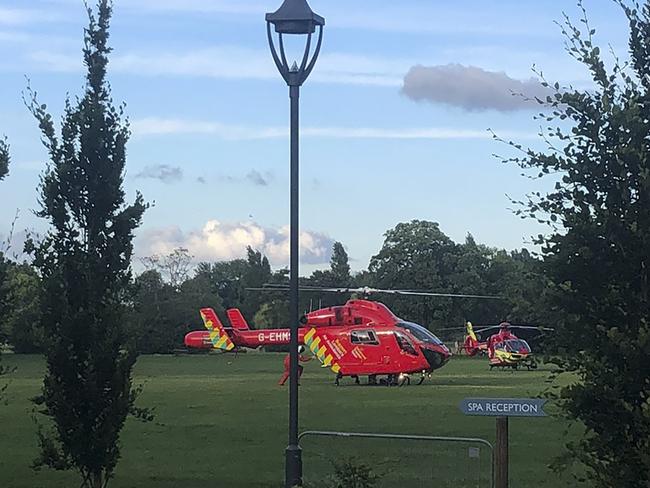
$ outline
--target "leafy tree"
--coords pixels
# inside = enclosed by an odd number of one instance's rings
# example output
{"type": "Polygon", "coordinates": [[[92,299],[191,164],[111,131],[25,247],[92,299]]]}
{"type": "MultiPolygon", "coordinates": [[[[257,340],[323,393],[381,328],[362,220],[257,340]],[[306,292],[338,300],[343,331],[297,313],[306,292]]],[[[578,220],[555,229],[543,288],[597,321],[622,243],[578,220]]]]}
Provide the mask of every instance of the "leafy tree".
{"type": "Polygon", "coordinates": [[[209,286],[212,293],[219,295],[225,308],[241,307],[244,299],[244,290],[246,286],[245,280],[248,264],[246,260],[240,259],[214,263],[203,262],[198,264],[195,274],[196,277],[202,277],[209,286]]]}
{"type": "Polygon", "coordinates": [[[193,257],[186,248],[175,248],[171,253],[164,255],[154,255],[143,258],[142,262],[147,269],[157,270],[161,275],[165,277],[167,281],[172,287],[177,288],[189,278],[191,270],[193,257]]]}
{"type": "Polygon", "coordinates": [[[10,158],[9,149],[9,145],[5,137],[0,140],[0,181],[4,179],[7,175],[9,171],[10,158]]]}
{"type": "Polygon", "coordinates": [[[188,331],[202,328],[199,312],[201,307],[213,307],[218,314],[223,311],[219,295],[211,292],[209,283],[202,274],[187,280],[176,287],[164,281],[157,270],[147,270],[135,279],[132,290],[132,307],[129,318],[129,326],[136,341],[138,353],[168,353],[183,345],[183,337],[188,331]]]}
{"type": "Polygon", "coordinates": [[[263,298],[259,293],[245,290],[245,288],[252,287],[256,288],[270,282],[272,274],[268,259],[259,251],[255,250],[248,246],[247,249],[247,263],[246,270],[243,277],[243,300],[241,305],[242,313],[246,316],[252,317],[259,308],[262,302],[263,298]]]}
{"type": "Polygon", "coordinates": [[[348,286],[351,282],[350,268],[348,255],[341,242],[336,241],[333,246],[333,253],[330,262],[330,267],[333,280],[340,284],[337,286],[348,286]]]}
{"type": "Polygon", "coordinates": [[[137,355],[127,340],[124,322],[125,294],[130,278],[133,232],[139,225],[146,206],[139,192],[132,204],[127,205],[122,187],[125,167],[125,146],[129,136],[128,122],[124,122],[123,108],[113,106],[106,75],[109,53],[108,40],[112,5],[109,0],[98,0],[96,12],[88,7],[89,25],[85,31],[84,63],[87,68],[85,94],[75,101],[67,100],[59,137],[46,106],[38,104],[33,93],[30,109],[39,124],[50,161],[40,185],[40,216],[49,222],[50,230],[42,241],[28,243],[27,250],[33,254],[35,265],[43,279],[43,320],[46,344],[45,353],[47,367],[40,402],[43,412],[53,422],[53,429],[39,429],[40,454],[34,465],[60,470],[74,469],[81,475],[83,487],[104,488],[112,478],[120,456],[120,432],[129,413],[145,419],[149,413],[134,406],[139,389],[132,387],[132,372],[137,355]]]}
{"type": "Polygon", "coordinates": [[[352,282],[352,278],[350,272],[349,259],[346,251],[341,243],[337,241],[333,246],[332,256],[330,260],[330,269],[326,270],[315,270],[307,280],[303,280],[305,284],[313,286],[322,286],[326,287],[331,286],[341,287],[350,286],[352,282]]]}
{"type": "Polygon", "coordinates": [[[259,329],[278,328],[288,328],[289,321],[288,306],[288,300],[276,299],[263,303],[253,319],[254,326],[259,329]]]}
{"type": "MultiPolygon", "coordinates": [[[[438,223],[415,220],[407,223],[400,223],[393,229],[386,232],[383,245],[379,253],[371,258],[369,269],[373,277],[373,286],[390,289],[431,290],[449,291],[450,287],[450,277],[456,265],[456,244],[440,230],[438,223]]],[[[423,324],[445,323],[451,312],[451,299],[443,298],[401,298],[381,297],[397,314],[423,324]]]]}
{"type": "Polygon", "coordinates": [[[41,321],[41,305],[40,298],[42,287],[41,281],[33,267],[27,264],[14,264],[8,269],[4,283],[0,288],[5,298],[4,310],[0,316],[0,327],[5,337],[11,345],[15,353],[34,353],[42,351],[43,339],[43,333],[41,321]]]}
{"type": "Polygon", "coordinates": [[[549,149],[538,151],[509,143],[523,154],[509,160],[539,176],[552,175],[554,187],[548,194],[531,194],[517,211],[521,214],[550,224],[549,235],[537,237],[545,259],[544,268],[551,282],[550,307],[560,312],[557,348],[570,349],[569,353],[554,358],[562,373],[570,373],[575,380],[555,391],[555,398],[566,416],[581,423],[586,431],[579,441],[568,444],[568,454],[555,467],[566,467],[566,459],[578,461],[585,467],[589,486],[599,487],[626,486],[650,486],[650,280],[650,140],[650,2],[644,2],[642,7],[619,0],[629,23],[629,63],[622,64],[617,59],[609,70],[599,48],[594,43],[594,32],[585,15],[580,28],[567,18],[563,30],[567,40],[568,53],[587,68],[594,83],[589,89],[576,89],[553,84],[553,94],[539,102],[546,107],[550,126],[546,132],[549,149]]]}

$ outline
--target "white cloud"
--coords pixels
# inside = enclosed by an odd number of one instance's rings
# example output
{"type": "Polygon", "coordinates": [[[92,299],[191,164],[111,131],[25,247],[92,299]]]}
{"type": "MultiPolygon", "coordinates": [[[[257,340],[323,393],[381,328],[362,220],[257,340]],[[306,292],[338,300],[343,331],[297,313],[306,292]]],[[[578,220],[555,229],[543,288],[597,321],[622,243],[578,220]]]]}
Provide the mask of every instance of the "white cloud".
{"type": "Polygon", "coordinates": [[[531,78],[524,80],[515,79],[502,72],[488,71],[476,66],[465,66],[456,64],[434,66],[424,66],[418,65],[411,68],[405,77],[402,92],[414,101],[427,101],[433,103],[441,103],[462,108],[469,111],[495,110],[505,112],[520,110],[534,110],[540,108],[533,98],[544,99],[553,93],[550,89],[543,87],[539,79],[531,78]]]}
{"type": "MultiPolygon", "coordinates": [[[[210,220],[199,230],[183,232],[178,226],[146,231],[138,239],[137,245],[138,255],[145,256],[156,254],[162,255],[167,254],[179,247],[187,248],[197,261],[213,261],[228,260],[245,257],[247,246],[259,250],[268,257],[271,264],[277,267],[289,264],[289,227],[269,228],[253,222],[223,223],[216,220],[210,220]]],[[[334,240],[324,234],[306,230],[300,232],[300,261],[307,264],[323,264],[329,262],[334,240]]]]}
{"type": "MultiPolygon", "coordinates": [[[[288,137],[288,127],[282,126],[257,127],[253,126],[229,125],[217,122],[181,119],[171,119],[150,117],[132,121],[131,126],[135,137],[155,136],[177,134],[206,134],[213,135],[226,140],[252,140],[282,138],[288,137]]],[[[305,127],[300,130],[303,137],[342,139],[474,139],[491,139],[491,135],[487,130],[477,129],[440,128],[434,127],[412,128],[330,127],[305,127]]],[[[507,137],[523,139],[536,138],[537,134],[505,130],[497,132],[503,137],[507,137]]]]}
{"type": "Polygon", "coordinates": [[[156,179],[164,183],[168,184],[180,181],[183,177],[183,172],[181,168],[177,166],[172,166],[165,164],[158,164],[156,165],[150,165],[145,167],[140,173],[136,174],[135,178],[146,179],[156,179]]]}
{"type": "MultiPolygon", "coordinates": [[[[236,46],[223,45],[206,48],[175,52],[133,52],[121,55],[117,53],[110,59],[111,71],[141,76],[168,76],[205,77],[219,79],[235,79],[276,80],[280,77],[267,49],[253,49],[236,46]]],[[[323,53],[309,81],[325,83],[368,85],[396,87],[401,86],[404,73],[414,64],[413,60],[389,60],[382,58],[340,53],[323,53]]],[[[81,56],[75,53],[66,53],[43,50],[37,50],[29,54],[35,69],[59,72],[81,72],[83,68],[81,56]]]]}

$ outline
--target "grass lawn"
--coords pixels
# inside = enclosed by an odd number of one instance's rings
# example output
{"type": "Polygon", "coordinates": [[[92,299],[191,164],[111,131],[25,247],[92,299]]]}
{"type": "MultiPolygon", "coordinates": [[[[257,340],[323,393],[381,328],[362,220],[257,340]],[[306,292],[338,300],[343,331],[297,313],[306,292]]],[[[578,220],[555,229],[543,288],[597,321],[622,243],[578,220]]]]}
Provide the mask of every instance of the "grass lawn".
{"type": "MultiPolygon", "coordinates": [[[[282,370],[282,355],[251,353],[240,355],[145,356],[139,359],[136,369],[136,381],[145,385],[140,404],[155,407],[157,421],[147,424],[129,420],[122,436],[122,455],[112,487],[134,488],[281,487],[284,473],[283,452],[287,442],[287,390],[276,385],[282,370]]],[[[473,437],[494,441],[495,420],[487,418],[463,416],[458,409],[459,400],[469,396],[490,397],[528,397],[543,389],[546,371],[490,372],[485,360],[455,358],[424,385],[399,388],[353,386],[347,378],[345,387],[333,387],[333,374],[315,362],[307,363],[301,386],[301,430],[328,430],[473,437]]],[[[342,440],[308,438],[303,441],[304,477],[314,486],[322,486],[322,479],[331,468],[330,460],[355,456],[361,462],[370,463],[383,480],[380,486],[487,487],[488,453],[481,450],[480,458],[469,457],[468,446],[398,442],[342,440]]],[[[40,357],[4,355],[3,364],[18,367],[10,378],[9,405],[0,407],[0,488],[68,488],[80,485],[75,474],[31,470],[30,465],[36,454],[35,426],[32,417],[33,408],[28,399],[39,392],[44,364],[40,357]]],[[[572,487],[570,480],[558,478],[545,467],[551,458],[561,452],[564,426],[554,419],[510,419],[511,487],[572,487]]]]}

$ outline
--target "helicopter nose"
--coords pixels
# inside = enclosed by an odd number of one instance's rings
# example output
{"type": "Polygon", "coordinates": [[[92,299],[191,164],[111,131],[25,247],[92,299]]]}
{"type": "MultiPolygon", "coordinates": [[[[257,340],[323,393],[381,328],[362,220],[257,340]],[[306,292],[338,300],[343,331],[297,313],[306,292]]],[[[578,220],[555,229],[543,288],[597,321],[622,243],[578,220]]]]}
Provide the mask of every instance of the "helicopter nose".
{"type": "Polygon", "coordinates": [[[451,354],[447,351],[441,350],[440,351],[432,349],[425,348],[421,348],[423,354],[425,358],[429,364],[431,371],[442,367],[448,360],[451,354]]]}

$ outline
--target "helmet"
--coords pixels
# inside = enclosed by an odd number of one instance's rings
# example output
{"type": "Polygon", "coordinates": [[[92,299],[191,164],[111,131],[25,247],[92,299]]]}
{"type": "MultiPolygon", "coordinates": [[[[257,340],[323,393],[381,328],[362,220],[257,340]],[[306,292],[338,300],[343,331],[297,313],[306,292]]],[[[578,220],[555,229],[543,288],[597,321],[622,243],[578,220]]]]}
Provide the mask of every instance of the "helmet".
{"type": "Polygon", "coordinates": [[[305,352],[305,347],[302,345],[301,344],[298,348],[298,353],[301,354],[305,352]]]}

